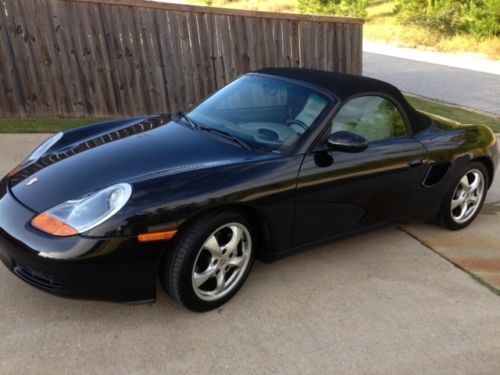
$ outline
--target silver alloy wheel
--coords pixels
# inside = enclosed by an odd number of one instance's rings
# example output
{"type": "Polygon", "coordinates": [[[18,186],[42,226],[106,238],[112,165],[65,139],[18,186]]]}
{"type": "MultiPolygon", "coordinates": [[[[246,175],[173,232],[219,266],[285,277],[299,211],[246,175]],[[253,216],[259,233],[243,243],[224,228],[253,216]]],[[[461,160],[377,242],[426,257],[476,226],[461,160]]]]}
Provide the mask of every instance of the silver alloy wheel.
{"type": "Polygon", "coordinates": [[[222,298],[236,287],[245,273],[251,259],[252,245],[250,233],[246,227],[240,223],[232,222],[224,225],[215,230],[208,238],[200,249],[195,260],[192,272],[192,283],[195,294],[201,299],[205,301],[213,301],[222,298]]]}
{"type": "Polygon", "coordinates": [[[451,207],[451,215],[454,221],[459,224],[465,223],[476,213],[480,206],[485,189],[485,183],[483,173],[477,169],[471,169],[466,173],[458,183],[452,198],[451,207]]]}

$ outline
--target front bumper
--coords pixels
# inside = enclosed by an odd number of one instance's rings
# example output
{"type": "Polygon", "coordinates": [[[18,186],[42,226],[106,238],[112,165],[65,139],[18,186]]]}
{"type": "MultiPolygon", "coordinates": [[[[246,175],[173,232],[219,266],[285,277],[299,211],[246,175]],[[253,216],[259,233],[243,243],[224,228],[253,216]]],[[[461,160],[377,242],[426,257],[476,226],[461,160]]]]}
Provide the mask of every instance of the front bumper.
{"type": "Polygon", "coordinates": [[[141,244],[134,238],[90,238],[83,236],[77,236],[56,238],[38,231],[29,224],[35,213],[21,205],[9,192],[5,191],[0,200],[0,259],[9,269],[26,282],[40,289],[60,296],[123,302],[137,302],[154,301],[156,296],[156,276],[162,252],[166,243],[141,244]],[[50,259],[45,254],[50,254],[50,259]]]}

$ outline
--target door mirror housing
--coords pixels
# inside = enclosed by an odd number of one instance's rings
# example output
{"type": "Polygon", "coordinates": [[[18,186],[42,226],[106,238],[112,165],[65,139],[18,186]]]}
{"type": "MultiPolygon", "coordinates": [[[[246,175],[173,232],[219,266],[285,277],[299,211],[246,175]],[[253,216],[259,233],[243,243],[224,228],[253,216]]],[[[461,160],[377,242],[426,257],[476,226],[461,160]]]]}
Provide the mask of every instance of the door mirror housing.
{"type": "Polygon", "coordinates": [[[368,143],[366,139],[359,135],[350,132],[344,131],[339,131],[334,133],[329,136],[326,142],[328,149],[334,151],[340,151],[344,152],[355,153],[363,151],[368,147],[368,143]]]}

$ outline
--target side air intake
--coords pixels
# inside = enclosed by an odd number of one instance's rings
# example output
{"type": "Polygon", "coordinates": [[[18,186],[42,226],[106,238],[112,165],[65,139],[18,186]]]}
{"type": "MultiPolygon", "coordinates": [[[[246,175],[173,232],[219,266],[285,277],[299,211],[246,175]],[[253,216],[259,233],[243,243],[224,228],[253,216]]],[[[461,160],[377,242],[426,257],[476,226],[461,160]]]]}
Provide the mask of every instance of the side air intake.
{"type": "Polygon", "coordinates": [[[439,183],[443,178],[446,174],[451,164],[447,163],[437,163],[430,166],[423,181],[422,185],[426,187],[430,187],[435,185],[439,183]]]}

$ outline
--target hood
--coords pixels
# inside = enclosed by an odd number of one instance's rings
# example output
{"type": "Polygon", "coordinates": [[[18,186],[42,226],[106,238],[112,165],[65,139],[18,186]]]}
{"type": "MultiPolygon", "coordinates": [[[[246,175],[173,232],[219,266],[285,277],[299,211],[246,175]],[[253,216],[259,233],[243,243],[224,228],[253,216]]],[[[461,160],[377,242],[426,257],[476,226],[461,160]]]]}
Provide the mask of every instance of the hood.
{"type": "Polygon", "coordinates": [[[67,200],[77,198],[105,187],[122,182],[128,182],[133,184],[134,180],[143,179],[163,173],[173,173],[190,169],[249,160],[260,155],[242,148],[205,132],[196,131],[172,121],[167,117],[155,117],[105,123],[67,132],[58,142],[41,157],[33,163],[23,166],[10,176],[9,186],[12,193],[22,204],[37,212],[41,212],[67,200]]]}

